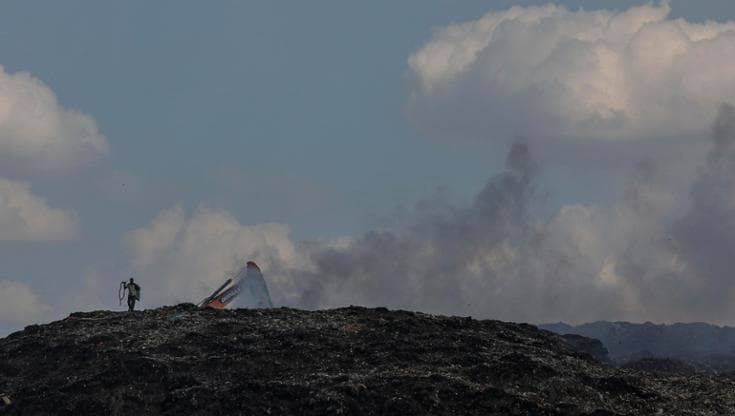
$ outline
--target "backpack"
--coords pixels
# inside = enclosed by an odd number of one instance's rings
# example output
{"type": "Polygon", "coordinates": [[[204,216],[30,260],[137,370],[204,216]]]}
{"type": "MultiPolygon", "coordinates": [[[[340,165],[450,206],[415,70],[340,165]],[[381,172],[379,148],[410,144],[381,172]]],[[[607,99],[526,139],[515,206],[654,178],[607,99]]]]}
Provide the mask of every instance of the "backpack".
{"type": "Polygon", "coordinates": [[[140,301],[141,290],[140,286],[136,283],[132,283],[133,287],[134,285],[135,294],[133,297],[135,300],[140,301]]]}

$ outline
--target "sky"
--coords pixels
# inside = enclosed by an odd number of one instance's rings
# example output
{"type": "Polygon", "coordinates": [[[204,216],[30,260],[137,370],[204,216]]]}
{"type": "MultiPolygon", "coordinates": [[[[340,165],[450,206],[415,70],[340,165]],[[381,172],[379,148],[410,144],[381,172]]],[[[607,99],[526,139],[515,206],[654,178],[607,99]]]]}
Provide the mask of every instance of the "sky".
{"type": "Polygon", "coordinates": [[[735,100],[735,4],[729,1],[478,1],[282,1],[160,2],[8,1],[0,8],[0,336],[31,323],[61,318],[76,310],[118,309],[118,282],[133,276],[143,285],[142,308],[199,299],[247,260],[256,260],[263,270],[276,304],[309,309],[357,304],[511,320],[583,322],[598,319],[707,321],[734,325],[730,226],[735,226],[735,184],[730,163],[730,103],[735,100]]]}

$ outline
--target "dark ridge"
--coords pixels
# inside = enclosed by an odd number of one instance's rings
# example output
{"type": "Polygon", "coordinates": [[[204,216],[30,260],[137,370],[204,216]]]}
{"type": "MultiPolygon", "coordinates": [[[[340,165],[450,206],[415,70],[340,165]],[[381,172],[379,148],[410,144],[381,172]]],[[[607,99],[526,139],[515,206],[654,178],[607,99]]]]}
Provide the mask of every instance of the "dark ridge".
{"type": "MultiPolygon", "coordinates": [[[[566,339],[530,325],[356,307],[319,311],[286,309],[252,310],[206,310],[184,304],[133,313],[101,311],[73,314],[65,319],[45,325],[33,325],[0,340],[0,415],[486,415],[652,415],[735,414],[735,391],[731,378],[702,374],[681,377],[608,367],[588,353],[574,350],[566,339]]],[[[575,342],[594,347],[594,341],[575,338],[575,342]]]]}
{"type": "Polygon", "coordinates": [[[608,354],[608,350],[604,346],[602,342],[596,339],[573,334],[563,334],[561,337],[565,343],[566,343],[573,349],[577,351],[587,353],[597,360],[606,363],[610,363],[611,361],[608,354]]]}
{"type": "Polygon", "coordinates": [[[654,324],[649,322],[640,324],[624,322],[597,321],[596,322],[573,326],[562,323],[539,325],[544,329],[560,334],[573,334],[600,340],[609,353],[610,359],[615,363],[621,365],[625,363],[647,358],[671,359],[679,361],[698,370],[721,372],[735,370],[735,328],[724,326],[724,327],[703,323],[654,324]]]}

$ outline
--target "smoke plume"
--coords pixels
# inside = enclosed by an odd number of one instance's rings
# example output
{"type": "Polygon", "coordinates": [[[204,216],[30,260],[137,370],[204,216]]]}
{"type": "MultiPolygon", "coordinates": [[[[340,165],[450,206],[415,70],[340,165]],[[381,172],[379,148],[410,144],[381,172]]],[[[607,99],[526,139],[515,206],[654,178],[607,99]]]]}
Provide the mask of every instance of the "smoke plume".
{"type": "Polygon", "coordinates": [[[301,288],[289,291],[293,296],[279,299],[286,304],[304,307],[331,307],[354,304],[423,310],[432,312],[539,322],[561,320],[572,322],[606,319],[731,322],[733,281],[730,275],[733,269],[735,240],[735,109],[725,104],[714,123],[710,154],[693,180],[687,209],[682,214],[673,192],[662,188],[656,163],[645,158],[632,171],[610,205],[566,204],[551,216],[540,215],[543,199],[537,189],[538,169],[528,146],[516,142],[509,151],[504,171],[490,179],[468,207],[455,207],[442,203],[422,202],[410,217],[393,227],[371,231],[342,245],[325,247],[316,241],[296,244],[300,253],[311,262],[309,268],[291,269],[274,264],[273,273],[301,288]]]}

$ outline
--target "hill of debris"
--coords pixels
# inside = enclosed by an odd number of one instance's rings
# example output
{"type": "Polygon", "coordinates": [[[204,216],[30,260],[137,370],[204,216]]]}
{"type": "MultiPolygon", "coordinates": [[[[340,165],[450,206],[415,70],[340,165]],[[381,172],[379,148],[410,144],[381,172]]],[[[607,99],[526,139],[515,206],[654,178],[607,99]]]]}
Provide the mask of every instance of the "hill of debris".
{"type": "Polygon", "coordinates": [[[265,310],[204,310],[187,304],[131,313],[103,311],[71,314],[68,318],[45,325],[33,325],[0,340],[0,415],[270,415],[655,415],[735,414],[735,383],[727,377],[695,373],[657,373],[635,369],[615,369],[574,348],[583,347],[600,352],[598,343],[580,338],[566,339],[530,325],[356,307],[312,312],[282,308],[265,310]]]}

